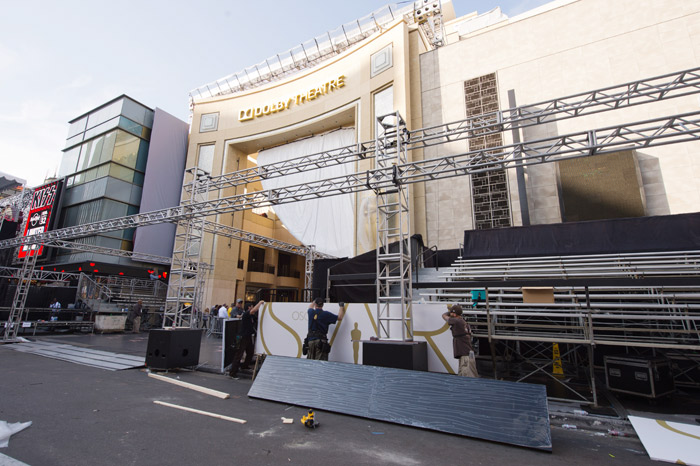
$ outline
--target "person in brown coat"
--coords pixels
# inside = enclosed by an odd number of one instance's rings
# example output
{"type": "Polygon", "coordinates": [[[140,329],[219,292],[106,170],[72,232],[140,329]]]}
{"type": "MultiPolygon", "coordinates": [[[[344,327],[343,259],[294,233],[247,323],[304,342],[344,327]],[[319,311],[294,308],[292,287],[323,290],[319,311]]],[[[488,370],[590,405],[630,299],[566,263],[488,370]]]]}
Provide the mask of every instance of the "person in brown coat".
{"type": "Polygon", "coordinates": [[[442,316],[443,320],[450,326],[453,338],[453,348],[454,358],[459,360],[458,376],[479,377],[476,368],[476,362],[471,343],[472,332],[470,326],[462,317],[463,310],[459,304],[454,304],[442,316]]]}

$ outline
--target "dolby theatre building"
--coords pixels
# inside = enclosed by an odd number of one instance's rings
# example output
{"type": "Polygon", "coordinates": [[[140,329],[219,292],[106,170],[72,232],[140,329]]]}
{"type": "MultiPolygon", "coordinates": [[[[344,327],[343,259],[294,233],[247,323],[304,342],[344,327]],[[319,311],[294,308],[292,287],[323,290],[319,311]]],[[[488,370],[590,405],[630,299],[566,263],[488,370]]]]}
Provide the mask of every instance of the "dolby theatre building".
{"type": "MultiPolygon", "coordinates": [[[[192,91],[192,122],[186,167],[198,167],[214,177],[374,140],[378,133],[376,117],[398,111],[410,131],[437,126],[519,106],[546,107],[554,100],[700,66],[700,3],[677,1],[638,2],[631,0],[557,0],[509,19],[498,9],[456,17],[451,1],[393,5],[316,37],[284,53],[192,91]]],[[[442,249],[459,249],[466,232],[532,225],[546,225],[621,218],[661,216],[698,212],[700,204],[698,142],[644,148],[620,146],[617,152],[518,167],[504,165],[503,169],[409,184],[411,234],[421,234],[424,244],[442,249]]],[[[217,215],[208,220],[290,244],[313,245],[317,251],[331,257],[353,257],[376,248],[376,200],[370,189],[358,192],[217,215]]],[[[304,257],[220,236],[205,235],[200,259],[215,266],[207,282],[206,305],[243,298],[250,302],[259,288],[288,289],[292,300],[304,285],[304,257]]],[[[693,95],[636,106],[621,105],[616,111],[595,112],[528,125],[408,151],[410,162],[562,136],[698,110],[698,96],[693,95]]],[[[374,158],[294,173],[210,192],[210,199],[307,183],[374,169],[374,158]]]]}

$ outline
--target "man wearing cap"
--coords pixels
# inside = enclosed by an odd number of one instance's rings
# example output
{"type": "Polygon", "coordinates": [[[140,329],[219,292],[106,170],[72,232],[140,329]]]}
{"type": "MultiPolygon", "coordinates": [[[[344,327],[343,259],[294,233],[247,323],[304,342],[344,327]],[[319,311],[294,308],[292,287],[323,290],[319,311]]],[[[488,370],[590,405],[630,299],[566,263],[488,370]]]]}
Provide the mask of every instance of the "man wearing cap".
{"type": "Polygon", "coordinates": [[[450,326],[453,338],[453,348],[454,358],[459,360],[458,376],[478,377],[475,359],[471,344],[471,338],[472,334],[471,329],[467,322],[462,317],[463,310],[460,305],[454,304],[442,316],[443,320],[450,326]]]}
{"type": "Polygon", "coordinates": [[[234,306],[233,302],[229,311],[229,317],[234,318],[240,317],[244,312],[243,305],[243,300],[239,298],[234,306]]]}
{"type": "Polygon", "coordinates": [[[311,304],[308,310],[308,332],[306,341],[308,346],[307,359],[328,360],[330,349],[327,335],[329,326],[338,322],[342,321],[345,311],[344,303],[340,303],[338,315],[323,310],[324,302],[322,298],[316,298],[311,304]]]}

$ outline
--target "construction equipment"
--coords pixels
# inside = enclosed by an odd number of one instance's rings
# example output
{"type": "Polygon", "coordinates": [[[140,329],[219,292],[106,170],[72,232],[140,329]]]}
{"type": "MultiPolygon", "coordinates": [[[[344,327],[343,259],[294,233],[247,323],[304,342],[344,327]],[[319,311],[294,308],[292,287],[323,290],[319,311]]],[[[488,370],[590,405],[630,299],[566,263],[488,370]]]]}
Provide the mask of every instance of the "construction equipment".
{"type": "Polygon", "coordinates": [[[309,409],[308,413],[301,418],[301,422],[308,428],[316,428],[320,425],[319,423],[315,421],[315,417],[314,413],[312,409],[309,409]]]}

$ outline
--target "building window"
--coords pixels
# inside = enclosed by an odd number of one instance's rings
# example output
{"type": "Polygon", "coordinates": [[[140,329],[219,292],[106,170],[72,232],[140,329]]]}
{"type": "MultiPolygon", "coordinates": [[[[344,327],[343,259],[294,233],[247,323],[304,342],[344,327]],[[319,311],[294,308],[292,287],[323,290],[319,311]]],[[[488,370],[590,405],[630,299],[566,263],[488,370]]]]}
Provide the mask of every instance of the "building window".
{"type": "Polygon", "coordinates": [[[377,118],[384,115],[394,112],[394,102],[393,87],[389,87],[374,94],[374,122],[375,130],[374,134],[376,138],[381,132],[377,118]]]}
{"type": "MultiPolygon", "coordinates": [[[[511,226],[510,201],[508,191],[507,178],[505,170],[499,170],[471,175],[472,187],[472,198],[475,230],[507,227],[511,226]]],[[[465,82],[465,97],[467,118],[482,115],[487,119],[492,118],[495,123],[499,107],[498,102],[496,74],[492,73],[465,82]]],[[[503,145],[502,133],[494,133],[474,137],[469,140],[469,150],[472,151],[498,147],[503,145]]]]}
{"type": "Polygon", "coordinates": [[[248,271],[255,272],[264,272],[265,270],[264,266],[265,260],[265,249],[252,246],[249,247],[248,271]]]}
{"type": "Polygon", "coordinates": [[[291,255],[279,252],[278,255],[278,276],[283,276],[287,277],[291,276],[290,271],[291,273],[291,255]]]}
{"type": "Polygon", "coordinates": [[[216,145],[212,144],[205,145],[199,146],[197,163],[197,167],[205,171],[211,175],[213,167],[214,151],[216,145]]]}

